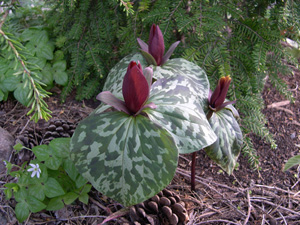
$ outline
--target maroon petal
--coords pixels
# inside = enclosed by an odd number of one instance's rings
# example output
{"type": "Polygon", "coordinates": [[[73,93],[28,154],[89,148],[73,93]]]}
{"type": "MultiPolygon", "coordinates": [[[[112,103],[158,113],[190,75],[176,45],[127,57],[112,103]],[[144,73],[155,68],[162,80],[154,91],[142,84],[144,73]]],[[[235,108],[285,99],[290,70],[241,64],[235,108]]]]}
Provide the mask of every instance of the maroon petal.
{"type": "Polygon", "coordinates": [[[163,36],[161,31],[159,27],[154,24],[153,24],[150,31],[148,50],[149,53],[154,57],[156,61],[158,66],[160,66],[162,61],[165,49],[163,36]]]}
{"type": "Polygon", "coordinates": [[[178,42],[173,43],[170,47],[169,49],[163,57],[161,64],[162,65],[168,60],[174,51],[176,47],[177,47],[180,42],[181,41],[176,41],[178,42]]]}
{"type": "Polygon", "coordinates": [[[149,94],[149,88],[148,83],[145,77],[142,72],[141,65],[137,65],[136,62],[132,61],[129,65],[123,81],[122,91],[126,106],[131,112],[133,114],[137,113],[141,108],[144,104],[148,98],[149,94]]]}
{"type": "Polygon", "coordinates": [[[107,91],[105,91],[100,93],[99,93],[96,98],[98,100],[99,100],[104,103],[111,106],[116,109],[116,110],[126,112],[124,113],[130,114],[130,112],[127,108],[124,101],[122,101],[114,96],[111,92],[107,91]]]}
{"type": "Polygon", "coordinates": [[[137,38],[138,43],[143,51],[148,52],[148,45],[143,41],[139,38],[137,38]]]}

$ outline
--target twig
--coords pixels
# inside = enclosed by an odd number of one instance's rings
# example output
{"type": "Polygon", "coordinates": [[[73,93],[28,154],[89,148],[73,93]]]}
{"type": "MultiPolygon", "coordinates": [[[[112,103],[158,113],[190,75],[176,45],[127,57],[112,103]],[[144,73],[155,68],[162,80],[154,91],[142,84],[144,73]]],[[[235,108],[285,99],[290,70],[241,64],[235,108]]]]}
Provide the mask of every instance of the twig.
{"type": "Polygon", "coordinates": [[[285,224],[286,225],[288,225],[284,217],[280,211],[278,211],[278,212],[282,218],[285,224]]]}
{"type": "Polygon", "coordinates": [[[260,202],[268,204],[272,206],[273,206],[277,207],[281,209],[297,215],[300,215],[300,212],[297,212],[293,210],[287,208],[273,203],[269,201],[262,199],[264,200],[254,198],[253,196],[251,199],[251,200],[255,202],[260,202]]]}
{"type": "Polygon", "coordinates": [[[214,224],[219,222],[230,223],[228,224],[242,225],[240,223],[236,223],[232,221],[220,219],[218,220],[212,220],[204,221],[196,224],[194,225],[206,224],[210,223],[208,224],[214,224]]]}
{"type": "Polygon", "coordinates": [[[250,197],[249,190],[247,190],[247,194],[248,206],[248,211],[247,216],[243,224],[244,225],[246,225],[247,224],[250,217],[252,207],[250,197]]]}

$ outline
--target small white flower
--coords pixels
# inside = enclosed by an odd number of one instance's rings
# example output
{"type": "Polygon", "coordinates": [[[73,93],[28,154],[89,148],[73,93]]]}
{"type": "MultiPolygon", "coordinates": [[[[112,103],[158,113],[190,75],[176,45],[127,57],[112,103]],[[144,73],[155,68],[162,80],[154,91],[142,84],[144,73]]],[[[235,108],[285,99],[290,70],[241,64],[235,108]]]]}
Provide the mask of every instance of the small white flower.
{"type": "Polygon", "coordinates": [[[27,170],[28,172],[32,172],[31,177],[34,177],[36,175],[38,179],[40,177],[41,171],[39,167],[39,164],[30,164],[31,167],[33,167],[27,170]]]}

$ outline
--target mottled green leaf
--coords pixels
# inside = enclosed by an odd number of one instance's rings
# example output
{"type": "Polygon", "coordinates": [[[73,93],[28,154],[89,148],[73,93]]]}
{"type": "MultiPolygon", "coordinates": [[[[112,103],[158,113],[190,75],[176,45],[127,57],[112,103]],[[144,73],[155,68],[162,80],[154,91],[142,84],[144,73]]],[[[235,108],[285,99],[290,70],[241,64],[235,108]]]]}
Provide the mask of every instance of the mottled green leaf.
{"type": "Polygon", "coordinates": [[[300,155],[295,155],[297,156],[292,157],[289,159],[288,160],[285,165],[283,170],[285,171],[296,165],[299,165],[300,163],[300,155]]]}
{"type": "Polygon", "coordinates": [[[208,146],[205,150],[209,157],[213,160],[223,169],[229,174],[231,174],[236,164],[237,159],[239,155],[243,141],[242,133],[240,129],[239,125],[231,111],[225,108],[213,114],[209,121],[211,126],[218,138],[216,142],[210,146],[208,146]]]}
{"type": "Polygon", "coordinates": [[[214,143],[217,138],[210,126],[202,109],[197,99],[191,90],[193,85],[190,79],[182,76],[175,76],[177,77],[166,79],[161,79],[155,82],[152,86],[150,94],[149,102],[152,102],[158,107],[153,110],[145,110],[151,120],[160,125],[171,133],[181,154],[194,152],[214,143]]]}
{"type": "Polygon", "coordinates": [[[116,112],[99,113],[94,113],[79,123],[71,140],[71,157],[79,172],[100,192],[127,206],[136,204],[145,200],[153,196],[167,186],[173,178],[177,165],[178,155],[178,151],[170,134],[159,126],[150,121],[149,119],[141,115],[134,117],[121,112],[115,111],[116,112]]]}

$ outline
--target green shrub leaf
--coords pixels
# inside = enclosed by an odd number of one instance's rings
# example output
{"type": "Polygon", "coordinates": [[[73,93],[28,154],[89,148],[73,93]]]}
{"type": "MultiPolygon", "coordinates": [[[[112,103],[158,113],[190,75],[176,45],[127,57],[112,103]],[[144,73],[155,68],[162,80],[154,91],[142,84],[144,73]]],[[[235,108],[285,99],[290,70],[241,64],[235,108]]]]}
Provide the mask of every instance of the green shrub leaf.
{"type": "Polygon", "coordinates": [[[60,85],[64,85],[63,86],[67,84],[68,80],[68,74],[66,72],[62,71],[56,71],[53,75],[55,82],[60,85]]]}
{"type": "Polygon", "coordinates": [[[78,175],[77,169],[76,168],[72,160],[68,159],[64,160],[63,166],[65,171],[67,172],[70,178],[74,181],[76,181],[76,179],[78,175]]]}
{"type": "Polygon", "coordinates": [[[70,145],[70,138],[55,138],[49,143],[49,147],[54,154],[59,157],[64,158],[65,158],[69,157],[70,149],[69,151],[70,145]]]}
{"type": "Polygon", "coordinates": [[[153,196],[167,186],[173,178],[177,165],[178,155],[178,151],[172,138],[168,132],[152,122],[147,118],[141,115],[134,117],[121,112],[116,112],[100,113],[96,112],[79,123],[71,140],[71,157],[78,171],[100,192],[127,206],[136,204],[145,200],[153,196]]]}
{"type": "Polygon", "coordinates": [[[40,201],[35,197],[30,195],[26,199],[26,203],[27,201],[30,211],[32,211],[34,213],[38,212],[46,208],[46,205],[40,201]]]}
{"type": "Polygon", "coordinates": [[[73,192],[69,192],[63,196],[63,199],[64,203],[68,205],[74,202],[79,196],[79,195],[73,192]]]}
{"type": "Polygon", "coordinates": [[[225,108],[213,114],[209,121],[211,126],[218,138],[216,142],[210,146],[208,146],[205,150],[209,157],[213,160],[223,169],[229,174],[231,174],[236,164],[237,159],[239,155],[243,141],[243,137],[239,125],[231,111],[225,108]]]}
{"type": "Polygon", "coordinates": [[[25,106],[27,106],[31,96],[32,90],[30,88],[26,87],[25,87],[23,83],[19,83],[17,86],[17,87],[14,92],[14,96],[19,102],[25,106]]]}
{"type": "Polygon", "coordinates": [[[36,146],[32,148],[32,150],[39,161],[46,161],[49,157],[48,146],[46,145],[38,145],[40,146],[36,146]]]}
{"type": "Polygon", "coordinates": [[[61,196],[57,196],[59,197],[52,198],[49,202],[46,208],[49,211],[53,211],[58,210],[64,208],[63,197],[61,196]]]}

